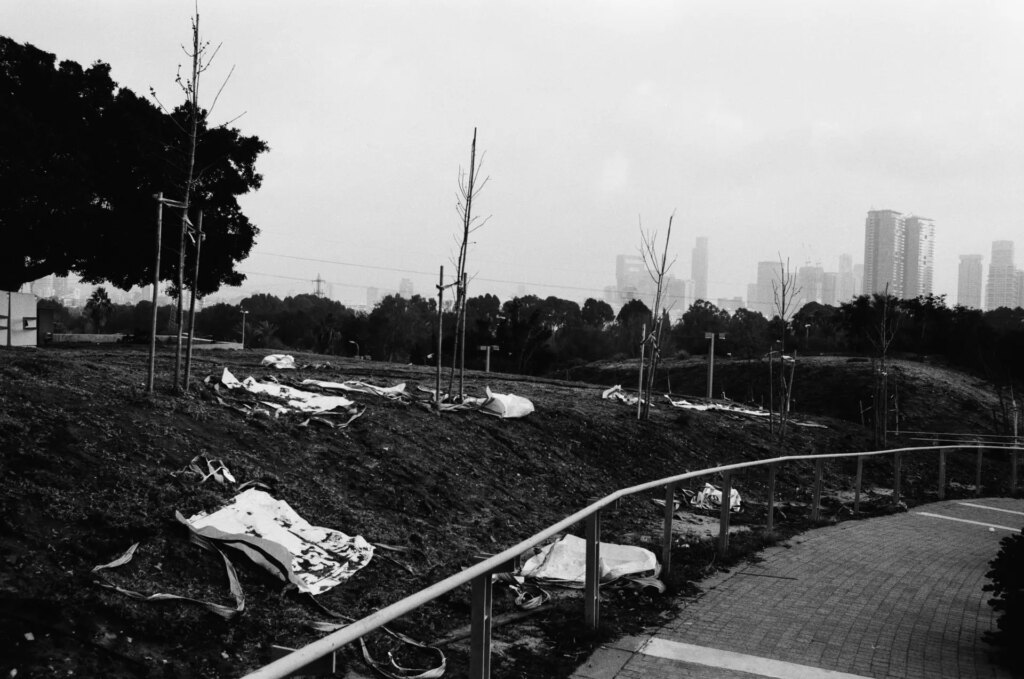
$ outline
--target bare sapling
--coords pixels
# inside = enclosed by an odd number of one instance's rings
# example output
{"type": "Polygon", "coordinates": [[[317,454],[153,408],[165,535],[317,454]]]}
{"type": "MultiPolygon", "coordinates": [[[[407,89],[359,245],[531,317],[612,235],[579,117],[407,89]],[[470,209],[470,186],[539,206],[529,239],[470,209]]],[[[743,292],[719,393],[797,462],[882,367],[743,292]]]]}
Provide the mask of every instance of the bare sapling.
{"type": "Polygon", "coordinates": [[[464,395],[465,355],[465,335],[467,288],[468,281],[466,267],[470,236],[485,225],[489,218],[480,219],[472,214],[473,203],[490,178],[478,179],[483,166],[483,157],[477,162],[476,148],[477,130],[474,128],[468,174],[460,168],[456,209],[461,221],[462,228],[457,257],[455,263],[455,295],[454,306],[455,324],[452,361],[448,387],[450,398],[456,399],[453,391],[455,374],[458,369],[459,379],[457,400],[461,401],[464,395]]]}
{"type": "MultiPolygon", "coordinates": [[[[774,378],[771,362],[777,357],[778,361],[779,391],[779,416],[777,421],[778,427],[777,431],[780,437],[784,437],[786,425],[789,418],[793,378],[795,371],[795,356],[791,358],[793,362],[787,379],[785,367],[785,344],[786,328],[789,324],[800,289],[796,284],[795,275],[792,273],[788,257],[784,262],[779,254],[779,279],[772,281],[774,305],[777,317],[782,321],[781,326],[780,348],[778,352],[769,351],[770,383],[774,378]]],[[[775,421],[774,415],[770,420],[770,426],[774,427],[775,421]]],[[[769,389],[774,390],[776,385],[769,383],[769,389]]]]}
{"type": "MultiPolygon", "coordinates": [[[[665,315],[662,308],[665,277],[675,262],[675,257],[670,263],[667,258],[674,216],[674,212],[669,218],[667,231],[663,247],[658,251],[657,232],[644,232],[641,224],[641,252],[646,269],[655,287],[655,296],[652,314],[651,333],[644,338],[644,345],[649,345],[647,359],[646,379],[641,379],[641,419],[650,419],[650,405],[653,394],[656,373],[660,357],[661,340],[665,315]]],[[[641,362],[641,372],[644,370],[642,357],[641,362]]]]}

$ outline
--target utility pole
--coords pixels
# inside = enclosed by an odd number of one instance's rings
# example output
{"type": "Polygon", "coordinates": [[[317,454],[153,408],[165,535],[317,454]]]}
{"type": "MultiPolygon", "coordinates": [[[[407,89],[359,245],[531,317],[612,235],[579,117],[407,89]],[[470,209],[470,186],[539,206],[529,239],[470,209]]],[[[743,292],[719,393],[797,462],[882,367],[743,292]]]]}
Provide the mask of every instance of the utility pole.
{"type": "Polygon", "coordinates": [[[318,298],[324,298],[323,288],[323,284],[327,282],[322,279],[318,272],[317,278],[313,280],[315,286],[315,290],[314,295],[318,298]]]}

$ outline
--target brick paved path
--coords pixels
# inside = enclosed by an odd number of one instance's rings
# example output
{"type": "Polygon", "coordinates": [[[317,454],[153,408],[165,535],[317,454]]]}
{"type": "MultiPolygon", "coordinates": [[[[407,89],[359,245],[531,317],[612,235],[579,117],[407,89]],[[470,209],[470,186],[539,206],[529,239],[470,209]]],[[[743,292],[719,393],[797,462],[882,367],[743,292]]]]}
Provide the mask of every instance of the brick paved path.
{"type": "Polygon", "coordinates": [[[999,678],[1012,676],[994,664],[989,647],[981,639],[982,632],[994,627],[994,615],[982,590],[989,561],[996,555],[999,540],[1024,525],[1024,501],[1002,498],[948,501],[916,507],[907,513],[862,521],[853,521],[804,533],[783,546],[766,549],[761,563],[745,564],[702,583],[703,594],[684,602],[676,620],[646,636],[626,638],[600,649],[572,675],[576,679],[717,677],[724,679],[764,677],[983,678],[999,678]]]}

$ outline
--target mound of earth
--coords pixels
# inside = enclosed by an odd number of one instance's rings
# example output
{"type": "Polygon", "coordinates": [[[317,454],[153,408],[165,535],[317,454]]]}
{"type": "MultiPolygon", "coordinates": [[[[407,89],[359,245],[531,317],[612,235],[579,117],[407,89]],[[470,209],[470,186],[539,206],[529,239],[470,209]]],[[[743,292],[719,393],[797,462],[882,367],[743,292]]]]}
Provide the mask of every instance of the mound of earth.
{"type": "MultiPolygon", "coordinates": [[[[466,393],[482,396],[486,388],[531,399],[536,411],[522,419],[499,419],[474,412],[434,413],[416,403],[363,393],[349,395],[363,414],[342,429],[299,417],[274,417],[272,409],[221,400],[201,379],[228,370],[238,377],[364,381],[380,386],[434,387],[430,369],[297,354],[298,370],[283,372],[259,366],[265,352],[202,353],[195,359],[189,393],[169,389],[173,356],[158,354],[156,394],[145,393],[147,355],[136,347],[0,350],[0,642],[7,651],[0,660],[3,676],[210,677],[239,676],[269,661],[271,644],[298,647],[321,636],[309,623],[329,619],[323,608],[357,619],[468,566],[478,554],[499,552],[613,490],[689,470],[780,455],[869,450],[867,432],[846,410],[864,365],[834,361],[806,367],[807,392],[798,377],[798,404],[824,428],[794,428],[782,443],[771,438],[763,420],[726,413],[679,411],[659,405],[643,424],[630,406],[600,399],[603,384],[628,381],[628,366],[596,366],[579,375],[597,384],[468,372],[466,393]],[[245,611],[230,621],[182,601],[141,601],[97,585],[92,569],[140,543],[133,561],[105,573],[124,589],[146,593],[165,592],[231,605],[220,561],[189,542],[187,529],[174,518],[215,509],[231,499],[245,482],[257,482],[315,526],[330,527],[378,545],[376,557],[348,581],[317,597],[317,601],[282,593],[281,583],[240,556],[232,557],[245,598],[245,611]],[[225,463],[235,484],[179,473],[198,455],[225,463]]],[[[580,596],[570,592],[527,620],[498,630],[494,676],[567,676],[593,642],[582,630],[580,596]]],[[[902,365],[901,394],[908,394],[908,422],[922,429],[938,421],[937,409],[961,410],[966,398],[979,406],[945,427],[981,427],[993,398],[964,377],[945,372],[947,383],[902,365]]],[[[453,592],[399,621],[394,628],[427,643],[454,638],[469,621],[469,588],[453,592]]],[[[603,541],[646,545],[659,553],[660,512],[647,497],[633,496],[604,520],[603,541]]],[[[671,612],[671,597],[616,589],[606,594],[604,635],[636,630],[671,612]]],[[[702,519],[698,531],[680,532],[669,594],[684,591],[717,564],[702,519]]],[[[780,503],[793,531],[806,526],[812,465],[793,462],[779,470],[780,503]]],[[[748,505],[734,523],[756,528],[764,522],[765,474],[752,472],[733,479],[748,505]]],[[[826,466],[832,515],[842,515],[852,465],[840,462],[826,466]]],[[[675,393],[703,393],[695,364],[668,366],[675,393]]],[[[744,364],[715,366],[729,396],[743,396],[744,364]]],[[[466,673],[465,645],[453,640],[447,647],[451,677],[466,673]]],[[[892,473],[880,462],[866,465],[867,483],[885,486],[892,473]]],[[[765,538],[748,529],[734,540],[739,553],[762,545],[765,538]]],[[[927,470],[907,465],[908,490],[926,486],[927,470]]],[[[496,595],[495,616],[515,611],[508,591],[496,595]]],[[[354,672],[370,673],[351,653],[344,658],[354,672]]],[[[985,481],[995,483],[1000,470],[992,468],[985,481]]]]}

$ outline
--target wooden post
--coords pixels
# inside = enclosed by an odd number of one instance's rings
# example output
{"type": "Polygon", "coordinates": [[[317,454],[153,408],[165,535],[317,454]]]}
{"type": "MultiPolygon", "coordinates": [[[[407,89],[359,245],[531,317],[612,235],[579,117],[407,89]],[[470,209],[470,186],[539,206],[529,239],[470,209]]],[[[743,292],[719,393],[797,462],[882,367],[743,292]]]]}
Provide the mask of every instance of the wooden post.
{"type": "Polygon", "coordinates": [[[441,410],[441,402],[440,397],[442,362],[443,336],[443,293],[444,289],[443,276],[444,267],[441,265],[439,274],[438,293],[438,307],[437,312],[438,316],[437,327],[437,347],[436,356],[437,362],[435,386],[435,405],[438,416],[440,416],[441,410]]]}
{"type": "Polygon", "coordinates": [[[815,462],[814,484],[813,491],[813,500],[811,516],[811,521],[816,521],[820,519],[820,501],[822,485],[823,468],[824,460],[818,458],[815,462]]]}
{"type": "Polygon", "coordinates": [[[163,192],[156,195],[158,208],[156,235],[156,247],[154,277],[152,297],[152,316],[147,390],[151,394],[154,390],[155,361],[157,322],[157,307],[160,275],[162,232],[163,192]]]}
{"type": "Polygon", "coordinates": [[[901,453],[894,453],[894,478],[893,501],[893,505],[899,505],[901,494],[901,453]]]}
{"type": "Polygon", "coordinates": [[[982,473],[983,451],[980,447],[977,451],[976,476],[975,493],[976,496],[980,496],[982,492],[982,473]]]}
{"type": "Polygon", "coordinates": [[[639,378],[638,389],[637,419],[641,419],[644,392],[643,377],[646,337],[646,326],[645,322],[642,326],[642,338],[640,350],[639,378]]]}
{"type": "Polygon", "coordinates": [[[461,309],[457,323],[460,332],[459,381],[459,401],[461,404],[465,391],[464,383],[465,365],[465,331],[467,295],[467,274],[463,272],[461,283],[461,309]]]}
{"type": "Polygon", "coordinates": [[[720,529],[718,551],[720,557],[725,557],[728,551],[730,511],[731,481],[731,476],[729,472],[724,472],[721,491],[722,495],[722,499],[720,509],[720,529]]]}
{"type": "Polygon", "coordinates": [[[492,574],[489,572],[472,579],[472,601],[470,647],[470,669],[469,676],[473,679],[489,679],[491,671],[491,638],[493,593],[492,580],[492,574]]]}
{"type": "Polygon", "coordinates": [[[194,330],[195,308],[196,294],[198,282],[200,256],[201,252],[201,245],[204,237],[203,230],[203,211],[199,209],[198,216],[196,239],[196,250],[192,283],[189,312],[189,334],[188,332],[183,388],[187,392],[189,388],[190,373],[192,357],[194,330]]]}
{"type": "Polygon", "coordinates": [[[769,467],[768,496],[767,503],[767,520],[766,529],[768,533],[773,532],[774,526],[774,506],[776,486],[777,465],[772,463],[769,467]]]}
{"type": "Polygon", "coordinates": [[[938,490],[938,499],[941,500],[945,498],[946,484],[946,455],[947,451],[942,448],[939,452],[938,490]]]}
{"type": "Polygon", "coordinates": [[[671,483],[666,485],[665,496],[665,500],[662,553],[662,579],[667,581],[671,570],[671,565],[673,538],[674,499],[677,483],[671,483]]]}
{"type": "Polygon", "coordinates": [[[854,506],[853,510],[855,514],[860,512],[860,499],[862,487],[863,475],[863,456],[858,456],[856,460],[856,470],[855,485],[854,506]]]}
{"type": "Polygon", "coordinates": [[[599,509],[585,519],[585,537],[586,541],[584,605],[585,611],[585,622],[590,629],[595,630],[599,627],[600,619],[600,546],[601,518],[599,509]]]}
{"type": "Polygon", "coordinates": [[[1015,449],[1010,452],[1011,458],[1011,482],[1010,489],[1012,494],[1016,493],[1017,488],[1018,470],[1018,453],[1015,449]]]}

